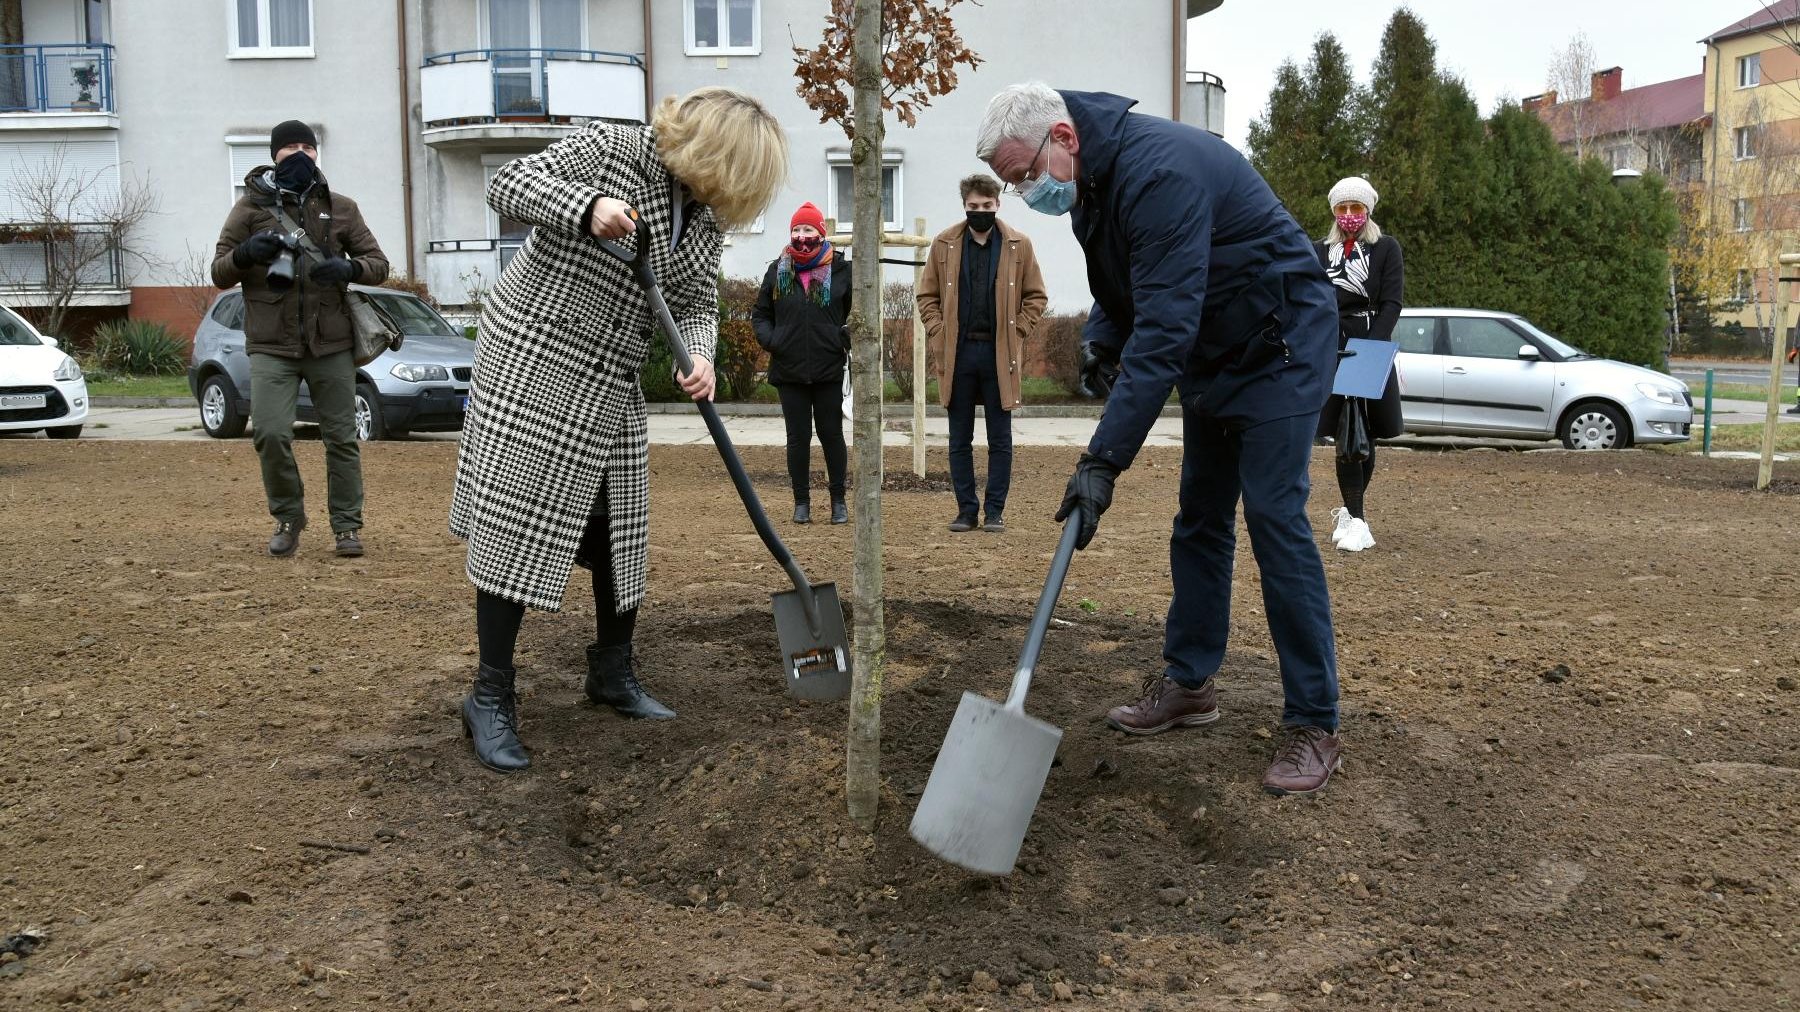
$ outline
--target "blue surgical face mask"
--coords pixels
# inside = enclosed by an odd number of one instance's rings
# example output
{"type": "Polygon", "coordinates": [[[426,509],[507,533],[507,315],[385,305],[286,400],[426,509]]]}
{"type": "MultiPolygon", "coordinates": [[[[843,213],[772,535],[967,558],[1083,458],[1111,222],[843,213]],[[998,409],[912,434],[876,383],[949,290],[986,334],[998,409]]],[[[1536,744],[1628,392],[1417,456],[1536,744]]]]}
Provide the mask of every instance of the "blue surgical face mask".
{"type": "Polygon", "coordinates": [[[1046,174],[1022,198],[1023,202],[1035,211],[1055,216],[1068,213],[1077,201],[1077,184],[1072,180],[1059,180],[1046,174]]]}

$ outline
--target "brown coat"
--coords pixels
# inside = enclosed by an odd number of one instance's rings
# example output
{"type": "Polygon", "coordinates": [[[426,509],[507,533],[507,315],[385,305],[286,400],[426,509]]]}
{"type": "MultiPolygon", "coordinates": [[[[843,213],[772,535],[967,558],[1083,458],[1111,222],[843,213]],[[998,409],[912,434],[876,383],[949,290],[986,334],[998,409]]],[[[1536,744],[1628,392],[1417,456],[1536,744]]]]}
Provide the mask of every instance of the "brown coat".
{"type": "MultiPolygon", "coordinates": [[[[235,248],[255,233],[266,230],[284,231],[266,197],[261,199],[257,178],[269,168],[263,165],[246,176],[246,193],[233,207],[220,233],[211,270],[214,283],[225,290],[241,283],[244,292],[246,351],[288,358],[319,357],[350,349],[353,337],[343,286],[315,283],[307,275],[316,262],[303,253],[297,254],[294,286],[281,293],[270,288],[266,281],[267,267],[237,268],[231,259],[235,248]]],[[[290,200],[284,206],[288,217],[303,227],[319,250],[327,256],[346,256],[359,265],[358,283],[377,286],[388,277],[389,265],[353,200],[330,191],[321,177],[298,206],[290,200]]]]}
{"type": "MultiPolygon", "coordinates": [[[[995,281],[996,363],[1003,409],[1010,411],[1020,403],[1025,341],[1035,334],[1048,302],[1045,284],[1030,240],[999,220],[989,242],[1000,241],[995,281]]],[[[956,283],[960,278],[962,248],[967,225],[964,221],[936,235],[919,282],[916,297],[921,320],[936,355],[935,377],[938,383],[940,404],[949,407],[956,354],[959,315],[956,283]]]]}

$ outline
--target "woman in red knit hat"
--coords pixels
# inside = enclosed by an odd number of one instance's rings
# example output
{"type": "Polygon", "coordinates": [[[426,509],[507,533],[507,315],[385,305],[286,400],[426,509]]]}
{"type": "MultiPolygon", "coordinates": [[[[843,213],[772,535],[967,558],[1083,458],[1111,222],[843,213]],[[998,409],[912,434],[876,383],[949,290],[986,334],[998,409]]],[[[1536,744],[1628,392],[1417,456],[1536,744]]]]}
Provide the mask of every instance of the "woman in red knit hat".
{"type": "Polygon", "coordinates": [[[777,387],[786,425],[788,470],[795,497],[794,523],[810,523],[810,448],[815,432],[824,452],[831,499],[831,523],[849,522],[845,493],[847,464],[842,408],[842,382],[850,343],[846,327],[851,299],[850,265],[825,238],[823,214],[812,202],[803,203],[791,219],[789,244],[767,270],[752,317],[756,340],[770,352],[769,382],[777,387]]]}

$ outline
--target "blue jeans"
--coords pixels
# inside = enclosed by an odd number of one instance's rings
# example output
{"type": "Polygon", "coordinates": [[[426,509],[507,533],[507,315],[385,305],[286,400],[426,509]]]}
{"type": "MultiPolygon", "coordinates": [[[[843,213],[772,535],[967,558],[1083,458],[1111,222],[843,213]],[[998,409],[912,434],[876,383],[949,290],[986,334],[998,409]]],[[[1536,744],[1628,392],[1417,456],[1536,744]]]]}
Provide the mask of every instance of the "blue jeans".
{"type": "Polygon", "coordinates": [[[1004,509],[1010,484],[1013,451],[1009,411],[1002,409],[994,343],[958,341],[948,413],[949,435],[949,466],[960,515],[974,517],[983,505],[977,496],[973,457],[974,414],[977,404],[982,405],[985,414],[988,452],[988,471],[985,506],[987,518],[999,517],[1004,509]]]}
{"type": "Polygon", "coordinates": [[[1245,522],[1261,577],[1265,612],[1279,661],[1285,699],[1283,722],[1337,729],[1338,680],[1327,584],[1305,507],[1310,487],[1308,468],[1317,417],[1309,414],[1239,428],[1189,410],[1184,416],[1184,447],[1179,514],[1174,522],[1170,551],[1173,597],[1167,620],[1165,644],[1166,678],[1195,689],[1216,673],[1223,662],[1228,637],[1238,500],[1243,499],[1245,522]]]}

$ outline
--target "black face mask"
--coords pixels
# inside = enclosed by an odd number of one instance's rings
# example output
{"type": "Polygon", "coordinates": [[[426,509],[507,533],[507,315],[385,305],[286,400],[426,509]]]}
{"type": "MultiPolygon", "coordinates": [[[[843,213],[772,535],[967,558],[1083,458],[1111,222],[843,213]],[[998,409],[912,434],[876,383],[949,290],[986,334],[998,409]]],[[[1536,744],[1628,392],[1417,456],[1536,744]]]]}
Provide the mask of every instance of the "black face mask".
{"type": "Polygon", "coordinates": [[[314,182],[316,175],[316,165],[313,159],[302,151],[290,155],[281,161],[274,169],[275,182],[283,189],[294,192],[303,192],[314,182]]]}
{"type": "Polygon", "coordinates": [[[992,210],[980,211],[970,210],[965,212],[969,229],[979,232],[986,232],[992,229],[995,224],[997,212],[992,210]]]}

